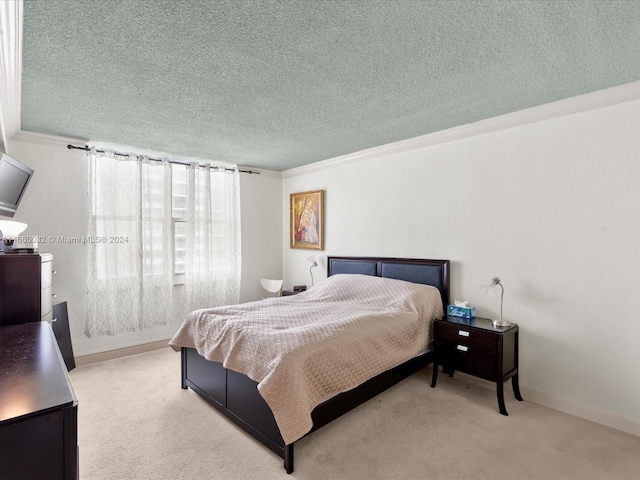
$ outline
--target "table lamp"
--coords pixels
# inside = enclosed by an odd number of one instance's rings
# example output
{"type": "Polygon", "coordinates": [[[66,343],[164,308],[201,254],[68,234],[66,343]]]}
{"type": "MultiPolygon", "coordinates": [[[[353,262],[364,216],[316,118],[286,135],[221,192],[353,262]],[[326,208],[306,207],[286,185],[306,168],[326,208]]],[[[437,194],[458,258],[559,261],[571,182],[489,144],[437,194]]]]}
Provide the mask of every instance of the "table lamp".
{"type": "Polygon", "coordinates": [[[306,259],[312,263],[312,264],[310,268],[311,281],[311,285],[312,287],[314,283],[312,270],[313,268],[318,266],[318,264],[315,257],[313,256],[311,256],[306,259]]]}
{"type": "Polygon", "coordinates": [[[490,283],[482,286],[485,292],[492,296],[495,289],[499,286],[501,290],[500,313],[499,319],[493,319],[493,325],[497,327],[503,327],[512,325],[509,321],[504,320],[502,315],[503,309],[503,303],[504,289],[500,278],[496,276],[497,277],[493,277],[490,283]]]}

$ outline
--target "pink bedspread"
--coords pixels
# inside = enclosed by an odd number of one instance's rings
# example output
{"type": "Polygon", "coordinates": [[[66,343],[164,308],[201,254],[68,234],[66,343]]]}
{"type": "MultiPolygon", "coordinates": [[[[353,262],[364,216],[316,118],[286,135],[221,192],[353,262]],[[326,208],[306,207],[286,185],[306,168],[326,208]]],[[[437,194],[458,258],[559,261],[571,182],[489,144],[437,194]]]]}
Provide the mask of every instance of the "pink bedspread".
{"type": "Polygon", "coordinates": [[[224,367],[244,374],[258,383],[258,390],[272,411],[285,443],[289,444],[304,436],[312,427],[311,412],[320,403],[412,358],[424,350],[431,341],[432,321],[444,314],[439,291],[434,287],[364,275],[334,275],[303,293],[293,296],[268,299],[242,304],[195,311],[188,315],[169,345],[177,351],[182,347],[195,348],[200,355],[210,360],[222,363],[224,367]]]}

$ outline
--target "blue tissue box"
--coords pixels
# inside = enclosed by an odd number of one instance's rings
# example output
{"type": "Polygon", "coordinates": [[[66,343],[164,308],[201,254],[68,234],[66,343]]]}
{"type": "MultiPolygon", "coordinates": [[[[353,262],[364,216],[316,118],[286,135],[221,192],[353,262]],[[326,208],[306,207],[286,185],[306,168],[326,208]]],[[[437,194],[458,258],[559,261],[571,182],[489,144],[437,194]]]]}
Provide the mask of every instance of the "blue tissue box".
{"type": "Polygon", "coordinates": [[[459,317],[467,319],[475,318],[475,307],[461,307],[453,305],[447,305],[447,315],[452,316],[459,317]]]}

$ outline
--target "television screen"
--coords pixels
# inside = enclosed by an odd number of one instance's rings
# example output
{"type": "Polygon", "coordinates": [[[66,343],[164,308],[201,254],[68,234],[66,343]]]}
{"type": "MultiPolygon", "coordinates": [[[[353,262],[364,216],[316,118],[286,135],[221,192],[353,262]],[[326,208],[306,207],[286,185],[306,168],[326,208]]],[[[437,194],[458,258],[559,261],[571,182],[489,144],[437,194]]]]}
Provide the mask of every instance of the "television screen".
{"type": "Polygon", "coordinates": [[[5,154],[0,157],[0,215],[12,217],[14,214],[22,198],[33,173],[33,170],[21,163],[5,154]]]}

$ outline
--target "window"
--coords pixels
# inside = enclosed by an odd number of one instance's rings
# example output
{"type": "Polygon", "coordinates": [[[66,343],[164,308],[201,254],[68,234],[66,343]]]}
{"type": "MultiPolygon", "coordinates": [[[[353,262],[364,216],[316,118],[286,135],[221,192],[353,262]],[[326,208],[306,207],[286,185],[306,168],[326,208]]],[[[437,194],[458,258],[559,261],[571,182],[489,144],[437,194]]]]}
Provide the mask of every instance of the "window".
{"type": "Polygon", "coordinates": [[[173,234],[173,269],[175,284],[183,283],[185,271],[186,251],[186,240],[187,230],[186,226],[187,216],[187,179],[188,167],[185,165],[172,164],[172,212],[173,234]]]}
{"type": "Polygon", "coordinates": [[[92,209],[92,220],[93,234],[87,237],[87,243],[94,244],[95,254],[95,275],[100,279],[164,275],[166,213],[169,199],[164,191],[166,168],[151,163],[141,165],[135,161],[114,159],[107,157],[100,157],[92,170],[95,176],[92,209]],[[119,260],[118,268],[113,268],[113,259],[115,255],[119,260]]]}
{"type": "Polygon", "coordinates": [[[93,148],[89,153],[89,239],[96,239],[87,245],[88,273],[86,335],[114,334],[167,324],[175,318],[174,285],[183,284],[181,309],[187,312],[201,308],[238,303],[240,279],[240,211],[238,172],[219,171],[215,168],[170,164],[166,161],[155,161],[145,156],[122,155],[107,151],[97,153],[93,148]]]}

